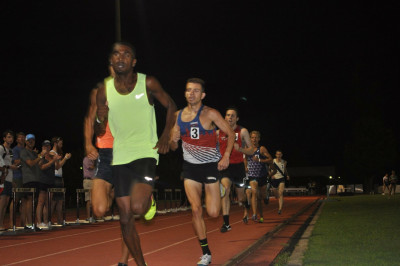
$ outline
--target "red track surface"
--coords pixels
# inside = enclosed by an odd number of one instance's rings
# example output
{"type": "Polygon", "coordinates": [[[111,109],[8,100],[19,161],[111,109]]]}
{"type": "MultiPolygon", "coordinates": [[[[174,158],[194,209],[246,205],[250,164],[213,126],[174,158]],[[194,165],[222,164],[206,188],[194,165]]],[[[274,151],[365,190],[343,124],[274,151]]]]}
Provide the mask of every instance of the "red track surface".
{"type": "MultiPolygon", "coordinates": [[[[118,221],[110,221],[102,223],[79,225],[70,225],[60,229],[31,233],[12,235],[0,235],[0,265],[7,265],[112,265],[116,265],[120,255],[120,229],[118,221]]],[[[243,209],[236,205],[232,207],[230,219],[232,231],[222,234],[219,230],[222,224],[222,216],[212,219],[205,216],[205,220],[208,232],[208,241],[212,254],[212,265],[222,265],[241,252],[275,227],[295,214],[306,206],[315,201],[318,197],[286,197],[282,215],[277,215],[277,200],[271,199],[270,204],[264,208],[264,223],[260,224],[251,221],[246,225],[242,223],[243,209]]],[[[142,247],[147,265],[195,265],[201,255],[201,249],[192,227],[190,210],[185,212],[171,213],[164,215],[157,215],[151,223],[147,224],[137,221],[137,229],[140,234],[142,247]]],[[[249,258],[239,265],[268,265],[276,256],[297,229],[304,221],[307,215],[303,215],[286,229],[281,231],[276,237],[267,243],[249,258]]],[[[131,258],[128,264],[135,265],[131,258]]]]}

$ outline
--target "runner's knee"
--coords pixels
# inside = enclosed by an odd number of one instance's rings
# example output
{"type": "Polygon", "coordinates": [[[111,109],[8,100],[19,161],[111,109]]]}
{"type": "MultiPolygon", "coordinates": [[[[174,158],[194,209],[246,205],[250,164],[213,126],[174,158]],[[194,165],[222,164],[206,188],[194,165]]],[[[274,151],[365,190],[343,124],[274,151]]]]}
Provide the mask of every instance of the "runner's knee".
{"type": "Polygon", "coordinates": [[[132,202],[131,205],[131,211],[135,214],[141,215],[145,214],[148,210],[149,206],[149,203],[147,202],[132,202]]]}
{"type": "Polygon", "coordinates": [[[198,218],[202,216],[202,206],[196,205],[191,204],[193,205],[191,206],[193,218],[198,218]]]}

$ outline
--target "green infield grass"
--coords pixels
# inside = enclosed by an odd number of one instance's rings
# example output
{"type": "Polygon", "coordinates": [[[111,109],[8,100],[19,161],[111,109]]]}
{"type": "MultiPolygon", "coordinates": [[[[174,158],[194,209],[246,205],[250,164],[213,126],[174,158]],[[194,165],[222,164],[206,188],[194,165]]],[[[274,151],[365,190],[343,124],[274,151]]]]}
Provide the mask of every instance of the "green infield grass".
{"type": "Polygon", "coordinates": [[[356,196],[331,197],[325,203],[321,213],[316,223],[306,251],[304,255],[303,265],[400,265],[400,195],[390,198],[386,195],[354,195],[356,196]]]}

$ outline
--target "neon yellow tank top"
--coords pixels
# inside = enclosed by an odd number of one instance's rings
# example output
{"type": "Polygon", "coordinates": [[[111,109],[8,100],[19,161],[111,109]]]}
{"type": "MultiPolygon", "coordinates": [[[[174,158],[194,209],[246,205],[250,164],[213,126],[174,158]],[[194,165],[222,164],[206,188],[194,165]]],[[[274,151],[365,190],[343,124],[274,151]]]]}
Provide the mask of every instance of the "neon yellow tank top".
{"type": "Polygon", "coordinates": [[[149,104],[146,89],[146,74],[137,73],[137,82],[132,92],[126,95],[119,94],[115,88],[113,79],[105,79],[106,88],[106,92],[109,110],[108,116],[110,129],[114,138],[113,155],[113,160],[112,165],[117,165],[126,164],[141,158],[154,158],[158,161],[159,156],[155,147],[158,140],[155,112],[154,106],[149,104]]]}

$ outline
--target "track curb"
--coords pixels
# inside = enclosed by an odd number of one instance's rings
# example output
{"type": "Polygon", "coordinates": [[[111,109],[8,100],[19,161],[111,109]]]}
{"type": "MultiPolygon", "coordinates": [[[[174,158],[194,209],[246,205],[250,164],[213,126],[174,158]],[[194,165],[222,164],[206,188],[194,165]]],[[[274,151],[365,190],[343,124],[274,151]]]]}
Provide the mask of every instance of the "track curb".
{"type": "Polygon", "coordinates": [[[316,204],[322,199],[316,199],[316,200],[310,203],[290,218],[279,224],[274,228],[261,237],[256,241],[241,252],[236,255],[223,264],[221,265],[226,266],[230,266],[237,265],[248,256],[254,252],[256,250],[263,244],[267,242],[272,239],[273,236],[285,226],[290,223],[306,211],[315,204],[316,204]]]}

